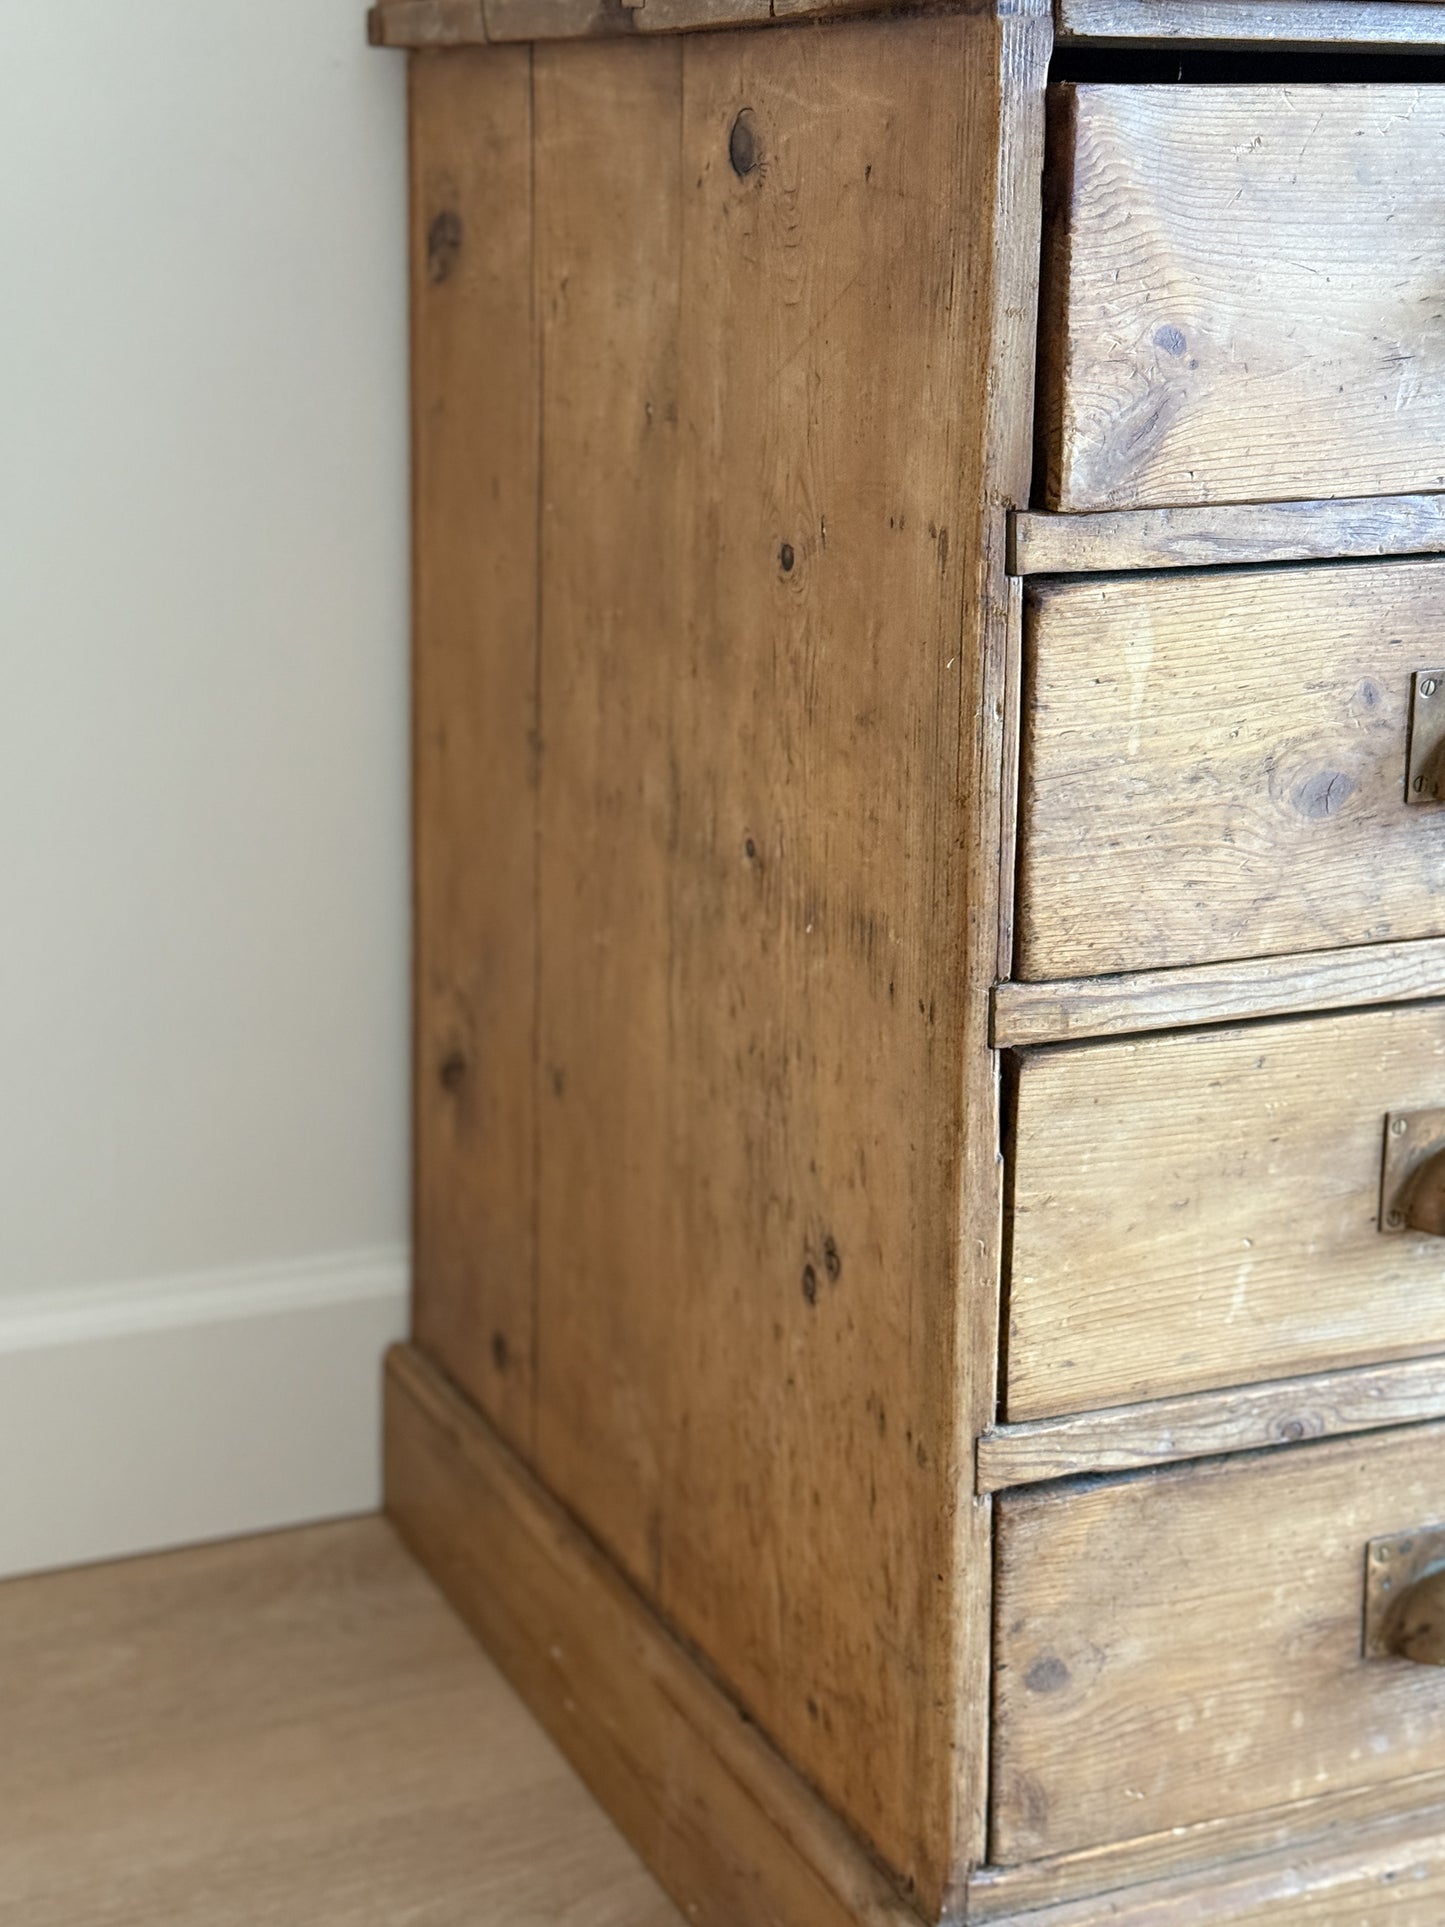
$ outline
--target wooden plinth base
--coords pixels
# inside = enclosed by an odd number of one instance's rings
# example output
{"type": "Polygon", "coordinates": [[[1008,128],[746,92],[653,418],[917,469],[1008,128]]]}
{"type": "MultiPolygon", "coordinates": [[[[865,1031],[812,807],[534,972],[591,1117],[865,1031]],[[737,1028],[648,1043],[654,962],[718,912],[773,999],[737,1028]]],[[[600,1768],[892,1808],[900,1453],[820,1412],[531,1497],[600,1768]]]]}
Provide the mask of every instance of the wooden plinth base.
{"type": "Polygon", "coordinates": [[[638,1595],[477,1414],[414,1349],[398,1346],[388,1357],[386,1410],[386,1504],[404,1539],[687,1916],[709,1927],[918,1927],[918,1920],[840,1822],[799,1779],[646,1607],[638,1595]]]}
{"type": "MultiPolygon", "coordinates": [[[[797,1776],[476,1411],[413,1348],[397,1346],[387,1358],[385,1502],[404,1539],[691,1921],[716,1927],[918,1927],[921,1922],[851,1833],[797,1776]]],[[[971,1912],[995,1927],[1437,1927],[1445,1920],[1445,1806],[1432,1805],[1338,1829],[1295,1852],[1276,1851],[1083,1899],[1020,1900],[1026,1910],[1001,1913],[1012,1880],[981,1875],[971,1912]]]]}

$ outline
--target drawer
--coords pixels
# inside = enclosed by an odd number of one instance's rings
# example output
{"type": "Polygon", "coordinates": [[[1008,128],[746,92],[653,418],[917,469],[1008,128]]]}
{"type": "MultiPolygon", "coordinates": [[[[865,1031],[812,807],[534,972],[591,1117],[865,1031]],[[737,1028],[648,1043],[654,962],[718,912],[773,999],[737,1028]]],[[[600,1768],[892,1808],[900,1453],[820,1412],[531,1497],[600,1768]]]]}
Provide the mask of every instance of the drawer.
{"type": "Polygon", "coordinates": [[[993,1858],[1004,1864],[1290,1805],[1317,1795],[1357,1791],[1445,1765],[1445,1669],[1396,1658],[1365,1658],[1364,1631],[1368,1543],[1445,1521],[1445,1426],[1434,1424],[1370,1437],[1008,1496],[997,1510],[993,1858]]]}
{"type": "Polygon", "coordinates": [[[1005,1404],[1009,1420],[1028,1419],[1445,1350],[1445,1237],[1381,1231],[1379,1224],[1387,1114],[1445,1108],[1445,1003],[1389,1009],[1023,1053],[1014,1094],[1012,1201],[1005,1404]]]}
{"type": "MultiPolygon", "coordinates": [[[[1445,560],[1419,560],[1044,581],[1032,585],[1026,603],[1026,699],[1021,787],[1016,975],[1036,981],[1445,934],[1445,805],[1407,802],[1412,703],[1419,711],[1421,744],[1432,713],[1416,695],[1418,678],[1445,667],[1445,560]]],[[[1436,705],[1445,735],[1445,682],[1436,705]]]]}
{"type": "Polygon", "coordinates": [[[1052,87],[1039,425],[1041,506],[1069,511],[1412,492],[1445,487],[1445,225],[1445,87],[1412,85],[1080,86],[1052,87]]]}

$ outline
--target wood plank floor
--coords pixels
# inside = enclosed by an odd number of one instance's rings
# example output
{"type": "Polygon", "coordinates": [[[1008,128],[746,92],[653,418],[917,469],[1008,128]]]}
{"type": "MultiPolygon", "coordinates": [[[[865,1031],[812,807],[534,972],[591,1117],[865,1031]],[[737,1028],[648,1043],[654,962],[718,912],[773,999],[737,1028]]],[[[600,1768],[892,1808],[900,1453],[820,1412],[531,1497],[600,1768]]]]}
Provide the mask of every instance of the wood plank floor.
{"type": "Polygon", "coordinates": [[[0,1584],[0,1923],[12,1927],[396,1927],[679,1927],[681,1918],[382,1520],[367,1519],[0,1584]]]}

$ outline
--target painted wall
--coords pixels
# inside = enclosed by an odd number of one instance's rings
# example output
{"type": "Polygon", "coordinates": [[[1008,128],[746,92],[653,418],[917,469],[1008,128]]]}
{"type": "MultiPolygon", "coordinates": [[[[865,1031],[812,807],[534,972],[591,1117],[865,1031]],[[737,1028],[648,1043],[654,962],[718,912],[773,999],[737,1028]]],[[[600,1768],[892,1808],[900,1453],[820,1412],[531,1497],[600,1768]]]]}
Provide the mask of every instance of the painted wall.
{"type": "Polygon", "coordinates": [[[375,1500],[375,1352],[401,1321],[406,1213],[406,494],[403,60],[365,48],[363,0],[257,0],[222,8],[183,0],[68,0],[63,8],[0,7],[0,1030],[0,1464],[0,1571],[360,1507],[375,1500]],[[260,1439],[274,1462],[255,1490],[260,1439]]]}

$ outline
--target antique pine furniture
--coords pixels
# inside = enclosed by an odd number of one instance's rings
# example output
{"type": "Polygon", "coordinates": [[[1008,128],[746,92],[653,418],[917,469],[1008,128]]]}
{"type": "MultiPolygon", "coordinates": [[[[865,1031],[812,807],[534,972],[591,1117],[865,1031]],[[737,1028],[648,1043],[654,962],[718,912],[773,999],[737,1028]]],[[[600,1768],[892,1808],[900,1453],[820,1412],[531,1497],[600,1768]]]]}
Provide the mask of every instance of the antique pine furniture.
{"type": "Polygon", "coordinates": [[[387,1478],[392,1515],[682,1906],[699,1923],[1439,1927],[1445,1913],[1445,1030],[1445,5],[1366,0],[969,0],[903,10],[861,0],[379,0],[372,38],[411,53],[415,484],[416,1290],[414,1340],[389,1363],[387,1478]]]}

